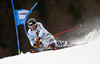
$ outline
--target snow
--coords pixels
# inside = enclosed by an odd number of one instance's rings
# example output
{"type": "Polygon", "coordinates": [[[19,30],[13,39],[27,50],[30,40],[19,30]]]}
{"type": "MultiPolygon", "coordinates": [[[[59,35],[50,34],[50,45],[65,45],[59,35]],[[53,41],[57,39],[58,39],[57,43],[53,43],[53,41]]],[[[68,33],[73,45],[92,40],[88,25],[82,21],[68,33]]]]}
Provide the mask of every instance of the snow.
{"type": "Polygon", "coordinates": [[[54,50],[42,52],[37,53],[33,53],[33,54],[28,52],[25,54],[18,55],[9,57],[6,57],[2,59],[0,59],[0,64],[100,64],[100,49],[99,51],[100,47],[100,38],[99,40],[100,36],[100,31],[93,30],[95,31],[91,32],[87,35],[81,39],[77,39],[76,41],[73,41],[78,43],[82,42],[80,43],[88,42],[88,44],[81,45],[72,47],[66,48],[60,50],[52,51],[54,50]]]}

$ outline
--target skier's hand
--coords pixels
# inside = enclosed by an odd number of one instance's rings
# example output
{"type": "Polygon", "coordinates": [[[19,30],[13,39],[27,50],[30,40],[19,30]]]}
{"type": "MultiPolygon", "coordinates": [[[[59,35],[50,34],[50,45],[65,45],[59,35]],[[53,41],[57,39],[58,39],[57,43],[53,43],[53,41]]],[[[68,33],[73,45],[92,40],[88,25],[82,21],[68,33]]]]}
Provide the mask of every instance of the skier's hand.
{"type": "Polygon", "coordinates": [[[35,42],[33,46],[35,48],[39,48],[40,44],[39,39],[40,41],[40,37],[37,37],[35,42]]]}
{"type": "Polygon", "coordinates": [[[35,49],[37,44],[35,43],[34,43],[33,46],[35,49]]]}
{"type": "Polygon", "coordinates": [[[33,45],[34,48],[39,48],[40,44],[40,42],[36,43],[36,41],[33,45]]]}

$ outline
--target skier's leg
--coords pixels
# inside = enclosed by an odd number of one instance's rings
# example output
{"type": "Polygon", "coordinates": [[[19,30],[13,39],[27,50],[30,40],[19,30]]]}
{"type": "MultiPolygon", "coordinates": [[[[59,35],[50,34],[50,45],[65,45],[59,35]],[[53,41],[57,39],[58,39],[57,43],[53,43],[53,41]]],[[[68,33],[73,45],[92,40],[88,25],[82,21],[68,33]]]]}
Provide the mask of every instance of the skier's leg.
{"type": "Polygon", "coordinates": [[[55,47],[56,44],[56,41],[55,38],[52,35],[50,35],[47,37],[48,39],[45,40],[43,41],[42,41],[43,47],[45,47],[45,48],[49,48],[49,47],[55,47]],[[49,37],[49,38],[48,37],[49,37]]]}
{"type": "Polygon", "coordinates": [[[60,41],[60,40],[56,42],[56,44],[58,47],[62,47],[70,45],[71,44],[66,41],[60,41]]]}

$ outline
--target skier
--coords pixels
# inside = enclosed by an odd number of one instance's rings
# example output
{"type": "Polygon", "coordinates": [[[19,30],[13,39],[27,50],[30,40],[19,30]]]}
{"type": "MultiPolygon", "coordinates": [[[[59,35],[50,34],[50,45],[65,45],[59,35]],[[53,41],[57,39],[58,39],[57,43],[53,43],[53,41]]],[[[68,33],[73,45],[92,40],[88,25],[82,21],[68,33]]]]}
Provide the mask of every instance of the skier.
{"type": "Polygon", "coordinates": [[[35,48],[43,47],[47,48],[51,48],[56,49],[56,47],[61,46],[66,46],[70,44],[66,42],[68,41],[56,41],[56,40],[51,33],[46,30],[43,26],[42,23],[38,22],[33,18],[30,18],[27,22],[28,28],[29,26],[28,34],[29,40],[31,45],[35,48]]]}

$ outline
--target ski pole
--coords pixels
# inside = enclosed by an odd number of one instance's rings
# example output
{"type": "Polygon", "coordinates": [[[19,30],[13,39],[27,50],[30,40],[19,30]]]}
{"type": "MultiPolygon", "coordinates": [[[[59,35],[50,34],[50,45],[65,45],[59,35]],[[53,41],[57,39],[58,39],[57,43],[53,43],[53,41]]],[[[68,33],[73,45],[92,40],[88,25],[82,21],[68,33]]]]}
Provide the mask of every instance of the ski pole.
{"type": "MultiPolygon", "coordinates": [[[[42,40],[38,41],[41,42],[47,39],[51,38],[51,37],[47,37],[49,38],[46,38],[42,40]]],[[[55,36],[51,36],[53,37],[55,36]]]]}
{"type": "MultiPolygon", "coordinates": [[[[52,36],[53,37],[60,35],[64,33],[72,30],[82,26],[83,25],[80,25],[72,28],[59,33],[52,36]]],[[[38,41],[41,42],[45,40],[50,38],[49,36],[48,38],[38,41]]]]}
{"type": "Polygon", "coordinates": [[[82,26],[83,25],[79,25],[79,26],[74,27],[70,29],[64,31],[57,34],[53,35],[54,37],[64,33],[72,30],[82,26]]]}

